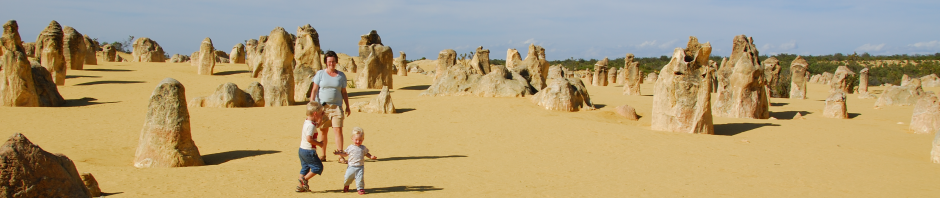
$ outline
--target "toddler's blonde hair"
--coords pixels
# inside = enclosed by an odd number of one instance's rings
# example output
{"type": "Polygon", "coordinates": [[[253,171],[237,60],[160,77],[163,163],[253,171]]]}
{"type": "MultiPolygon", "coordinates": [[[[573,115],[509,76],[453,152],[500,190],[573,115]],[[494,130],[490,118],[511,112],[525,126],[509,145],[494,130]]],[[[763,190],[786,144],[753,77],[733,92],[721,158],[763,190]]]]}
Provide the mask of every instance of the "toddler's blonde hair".
{"type": "Polygon", "coordinates": [[[324,110],[322,105],[316,102],[309,102],[307,105],[306,111],[306,115],[309,116],[313,115],[315,113],[321,112],[324,110]]]}
{"type": "Polygon", "coordinates": [[[357,136],[364,138],[364,130],[360,127],[354,127],[352,130],[353,135],[354,137],[357,136]]]}

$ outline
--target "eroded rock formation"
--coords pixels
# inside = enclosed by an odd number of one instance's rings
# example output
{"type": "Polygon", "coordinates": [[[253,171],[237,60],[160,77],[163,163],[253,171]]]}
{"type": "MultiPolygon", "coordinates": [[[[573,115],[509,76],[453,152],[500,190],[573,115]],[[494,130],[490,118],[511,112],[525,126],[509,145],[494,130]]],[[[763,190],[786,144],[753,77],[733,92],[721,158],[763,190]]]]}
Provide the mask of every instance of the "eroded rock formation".
{"type": "MultiPolygon", "coordinates": [[[[526,95],[531,95],[531,89],[524,77],[517,73],[511,72],[501,65],[495,65],[490,68],[491,72],[481,77],[469,90],[472,95],[483,97],[523,97],[526,95]]],[[[476,76],[480,74],[472,74],[476,76]]]]}
{"type": "Polygon", "coordinates": [[[874,109],[879,109],[884,107],[893,105],[896,106],[906,106],[913,105],[922,97],[926,94],[921,86],[920,80],[915,78],[909,81],[910,82],[903,86],[891,86],[884,90],[877,100],[874,105],[874,109]]]}
{"type": "Polygon", "coordinates": [[[595,86],[607,86],[608,82],[607,83],[608,69],[609,71],[608,65],[609,59],[606,57],[596,63],[595,62],[593,74],[594,78],[592,80],[592,85],[595,86]]]}
{"type": "Polygon", "coordinates": [[[859,73],[859,86],[857,91],[858,93],[858,98],[861,99],[869,99],[876,98],[873,94],[869,93],[868,88],[869,69],[867,68],[863,68],[859,73]]]}
{"type": "Polygon", "coordinates": [[[201,43],[197,56],[193,56],[192,58],[197,67],[197,74],[204,75],[211,75],[214,73],[214,69],[216,62],[216,57],[214,45],[209,37],[206,37],[201,43]]]}
{"type": "Polygon", "coordinates": [[[281,27],[276,27],[267,38],[263,53],[263,68],[261,72],[262,84],[264,88],[264,98],[266,106],[287,106],[294,103],[294,90],[293,63],[294,53],[290,35],[281,27]]]}
{"type": "Polygon", "coordinates": [[[243,64],[247,62],[245,60],[246,56],[246,52],[245,45],[241,43],[237,43],[232,49],[230,55],[230,63],[237,64],[243,64]]]}
{"type": "Polygon", "coordinates": [[[362,59],[364,63],[362,70],[358,74],[356,81],[356,88],[365,89],[378,89],[384,86],[393,87],[393,80],[392,76],[393,72],[393,52],[390,47],[379,44],[374,44],[366,46],[360,46],[360,54],[365,55],[362,59]]]}
{"type": "Polygon", "coordinates": [[[727,62],[724,62],[717,73],[719,85],[717,92],[717,98],[712,112],[715,116],[736,118],[769,119],[769,100],[766,87],[765,76],[766,75],[758,58],[759,54],[756,47],[753,43],[753,39],[744,35],[739,35],[734,38],[733,49],[732,53],[727,62]]]}
{"type": "Polygon", "coordinates": [[[394,65],[396,69],[397,73],[397,75],[402,76],[407,76],[408,73],[407,68],[407,63],[406,54],[402,51],[400,51],[400,57],[394,59],[394,65]]]}
{"type": "Polygon", "coordinates": [[[628,105],[623,105],[615,108],[615,112],[619,115],[629,120],[631,120],[635,121],[639,119],[639,117],[636,113],[635,109],[632,107],[628,105]]]}
{"type": "Polygon", "coordinates": [[[852,93],[852,87],[851,83],[848,78],[856,74],[850,70],[845,66],[839,66],[833,75],[830,80],[830,93],[834,92],[839,91],[846,93],[852,93]]]}
{"type": "Polygon", "coordinates": [[[489,55],[490,51],[487,49],[485,49],[481,46],[476,49],[470,62],[471,71],[475,73],[485,75],[491,72],[491,68],[489,62],[489,55]]]}
{"type": "Polygon", "coordinates": [[[437,61],[437,66],[435,70],[435,76],[433,81],[438,81],[446,72],[448,70],[456,64],[456,52],[452,49],[445,49],[447,50],[442,50],[439,54],[437,61]]]}
{"type": "Polygon", "coordinates": [[[38,98],[38,102],[39,106],[44,107],[54,107],[61,106],[66,103],[64,99],[59,93],[56,85],[53,80],[51,73],[43,67],[39,65],[32,65],[31,68],[32,78],[34,82],[35,87],[38,98]]]}
{"type": "Polygon", "coordinates": [[[65,63],[70,69],[75,70],[82,70],[85,62],[85,58],[86,54],[85,49],[86,51],[85,39],[82,34],[77,31],[73,28],[66,25],[63,30],[64,31],[63,44],[64,44],[63,53],[65,63]]]}
{"type": "Polygon", "coordinates": [[[807,84],[809,74],[807,70],[808,68],[808,62],[800,56],[797,56],[797,58],[791,62],[790,72],[791,78],[791,83],[789,95],[791,99],[806,99],[806,95],[807,91],[806,82],[807,84]]]}
{"type": "Polygon", "coordinates": [[[779,64],[779,60],[774,57],[770,57],[763,61],[762,64],[764,72],[764,76],[767,88],[769,89],[770,96],[775,98],[779,98],[783,95],[780,93],[778,93],[777,87],[779,79],[779,75],[781,68],[779,64]]]}
{"type": "Polygon", "coordinates": [[[83,183],[88,191],[90,196],[93,197],[100,197],[102,193],[98,184],[98,183],[95,178],[91,173],[90,173],[85,172],[80,175],[83,183]]]}
{"type": "Polygon", "coordinates": [[[661,69],[661,75],[654,84],[654,95],[651,118],[652,122],[651,127],[654,130],[687,133],[714,134],[710,100],[710,78],[707,63],[711,50],[710,43],[701,44],[696,37],[691,37],[686,49],[676,48],[670,62],[661,69]]]}
{"type": "Polygon", "coordinates": [[[248,70],[252,78],[256,78],[260,77],[260,72],[262,71],[263,59],[263,47],[260,46],[262,45],[258,40],[252,39],[247,41],[246,58],[246,62],[248,66],[248,70]]]}
{"type": "MultiPolygon", "coordinates": [[[[574,112],[582,109],[589,110],[595,110],[594,105],[591,101],[588,91],[581,80],[576,78],[564,78],[566,76],[561,68],[549,70],[554,73],[561,73],[551,75],[553,78],[548,81],[548,85],[544,88],[540,90],[530,98],[531,101],[548,110],[574,112]]],[[[549,76],[548,71],[545,75],[549,76]]]]}
{"type": "Polygon", "coordinates": [[[909,129],[916,134],[926,134],[940,130],[940,100],[938,100],[938,95],[936,95],[932,92],[927,92],[924,96],[919,99],[915,105],[913,111],[909,129]]]}
{"type": "Polygon", "coordinates": [[[85,51],[84,65],[97,65],[97,59],[96,55],[99,48],[98,44],[87,35],[83,35],[84,42],[85,46],[84,53],[85,51]]]}
{"type": "Polygon", "coordinates": [[[239,89],[237,85],[229,82],[219,85],[213,94],[206,97],[196,97],[190,100],[188,104],[191,107],[204,107],[227,108],[253,107],[255,102],[251,95],[240,89],[239,89]]]}
{"type": "Polygon", "coordinates": [[[370,101],[366,102],[358,102],[350,106],[354,111],[370,113],[388,114],[392,114],[397,113],[391,97],[388,86],[384,86],[379,94],[375,98],[370,101]]]}
{"type": "Polygon", "coordinates": [[[141,37],[136,40],[133,44],[132,58],[131,62],[165,62],[166,60],[165,53],[162,47],[155,41],[147,37],[141,37]]]}
{"type": "Polygon", "coordinates": [[[186,101],[184,85],[172,78],[166,78],[159,83],[151,95],[145,122],[139,138],[139,144],[135,155],[134,166],[138,168],[202,166],[204,162],[192,138],[189,114],[186,101]]]}
{"type": "MultiPolygon", "coordinates": [[[[638,67],[638,62],[634,61],[634,54],[627,53],[625,60],[625,65],[622,71],[624,77],[622,78],[624,86],[623,89],[623,95],[632,95],[637,96],[641,95],[640,86],[643,82],[643,77],[641,72],[638,67]]],[[[655,76],[655,73],[649,74],[655,76]]]]}
{"type": "Polygon", "coordinates": [[[36,51],[35,53],[41,65],[47,69],[52,74],[55,84],[60,86],[65,84],[67,68],[64,55],[64,49],[65,45],[63,42],[64,34],[60,25],[56,21],[52,21],[39,35],[36,41],[36,51]]]}
{"type": "Polygon", "coordinates": [[[322,59],[321,50],[318,32],[309,24],[303,25],[305,26],[298,27],[297,32],[296,39],[294,42],[294,58],[298,67],[307,67],[312,68],[313,71],[317,71],[325,68],[321,61],[322,59]]]}
{"type": "Polygon", "coordinates": [[[831,93],[829,97],[826,99],[823,114],[824,117],[832,118],[849,119],[846,107],[846,93],[839,90],[835,90],[835,91],[831,93]]]}
{"type": "Polygon", "coordinates": [[[0,73],[0,100],[0,106],[25,107],[35,107],[39,106],[39,97],[36,91],[36,87],[32,72],[31,66],[22,45],[18,30],[18,26],[15,20],[11,20],[3,25],[4,30],[0,41],[0,73]]]}
{"type": "Polygon", "coordinates": [[[108,44],[107,44],[102,47],[102,49],[101,53],[102,59],[106,62],[120,62],[118,59],[117,52],[112,45],[108,44]]]}
{"type": "Polygon", "coordinates": [[[0,177],[3,181],[0,185],[0,196],[5,197],[87,197],[91,196],[84,184],[73,161],[62,154],[53,154],[46,151],[31,142],[22,133],[15,133],[0,148],[0,177]]]}
{"type": "Polygon", "coordinates": [[[507,52],[506,64],[505,67],[509,70],[514,70],[516,65],[521,63],[522,59],[520,54],[519,54],[518,50],[514,49],[508,49],[507,52]]]}

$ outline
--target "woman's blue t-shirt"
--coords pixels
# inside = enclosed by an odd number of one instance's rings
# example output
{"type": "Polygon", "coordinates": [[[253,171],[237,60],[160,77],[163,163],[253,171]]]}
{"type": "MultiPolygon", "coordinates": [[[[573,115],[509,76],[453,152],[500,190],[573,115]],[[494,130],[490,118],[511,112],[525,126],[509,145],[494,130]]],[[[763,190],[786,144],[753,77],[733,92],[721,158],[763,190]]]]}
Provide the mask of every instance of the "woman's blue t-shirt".
{"type": "Polygon", "coordinates": [[[330,76],[327,72],[323,70],[319,70],[315,75],[312,80],[312,82],[319,86],[317,98],[316,102],[322,103],[326,103],[341,106],[343,105],[343,99],[342,95],[341,90],[347,86],[347,79],[344,73],[340,71],[337,71],[338,75],[336,77],[330,76]]]}

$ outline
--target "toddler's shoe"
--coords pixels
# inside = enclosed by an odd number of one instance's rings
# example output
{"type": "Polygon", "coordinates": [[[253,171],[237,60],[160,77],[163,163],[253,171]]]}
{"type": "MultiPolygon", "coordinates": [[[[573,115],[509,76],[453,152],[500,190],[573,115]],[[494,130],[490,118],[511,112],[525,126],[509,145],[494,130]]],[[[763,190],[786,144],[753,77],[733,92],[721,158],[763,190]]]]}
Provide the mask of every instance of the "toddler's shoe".
{"type": "Polygon", "coordinates": [[[359,195],[363,195],[366,194],[364,189],[359,189],[358,192],[359,195]]]}
{"type": "Polygon", "coordinates": [[[343,191],[345,193],[349,191],[349,186],[344,186],[343,191]]]}

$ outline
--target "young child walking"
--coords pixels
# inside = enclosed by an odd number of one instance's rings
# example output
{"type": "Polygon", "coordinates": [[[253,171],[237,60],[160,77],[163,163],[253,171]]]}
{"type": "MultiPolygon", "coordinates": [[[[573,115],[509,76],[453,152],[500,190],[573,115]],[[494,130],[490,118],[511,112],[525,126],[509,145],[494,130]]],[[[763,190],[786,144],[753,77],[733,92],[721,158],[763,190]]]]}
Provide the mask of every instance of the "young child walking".
{"type": "Polygon", "coordinates": [[[364,130],[358,126],[352,129],[353,134],[352,138],[353,144],[349,146],[343,151],[338,150],[333,153],[347,158],[348,165],[345,176],[343,192],[348,192],[349,186],[355,178],[358,194],[362,195],[365,194],[364,185],[364,158],[367,157],[371,159],[377,159],[377,157],[371,154],[366,146],[362,145],[364,138],[364,130]]]}
{"type": "Polygon", "coordinates": [[[316,141],[317,137],[317,133],[315,132],[324,113],[323,106],[315,102],[307,103],[306,114],[306,118],[303,125],[300,147],[298,152],[301,163],[301,169],[299,179],[299,186],[297,186],[296,192],[310,192],[308,181],[310,179],[316,175],[323,173],[323,165],[319,158],[315,149],[315,146],[323,147],[324,146],[322,142],[316,141]]]}

